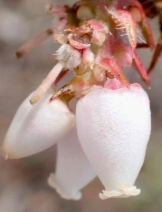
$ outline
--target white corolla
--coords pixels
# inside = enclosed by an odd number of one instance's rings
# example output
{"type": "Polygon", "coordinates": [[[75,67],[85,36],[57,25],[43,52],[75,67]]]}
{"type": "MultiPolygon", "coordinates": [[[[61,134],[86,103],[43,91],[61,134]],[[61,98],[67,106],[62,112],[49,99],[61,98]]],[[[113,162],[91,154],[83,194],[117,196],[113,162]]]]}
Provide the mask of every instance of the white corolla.
{"type": "Polygon", "coordinates": [[[83,149],[105,188],[99,196],[102,199],[113,197],[126,197],[138,195],[141,189],[137,189],[134,185],[136,179],[143,164],[148,141],[150,136],[151,126],[150,106],[148,96],[139,84],[132,84],[129,89],[121,86],[119,82],[115,83],[113,80],[104,87],[96,87],[85,96],[78,101],[76,111],[76,120],[78,136],[83,149]]]}
{"type": "Polygon", "coordinates": [[[46,149],[55,144],[58,140],[64,136],[72,129],[75,124],[75,117],[73,113],[69,109],[65,103],[58,98],[57,98],[50,102],[50,98],[53,94],[52,89],[45,94],[41,100],[34,105],[31,105],[30,101],[32,94],[29,95],[20,106],[17,111],[7,133],[2,146],[2,151],[5,157],[13,159],[25,157],[42,151],[46,149]]]}
{"type": "Polygon", "coordinates": [[[59,193],[62,198],[69,199],[78,200],[80,199],[82,195],[80,191],[83,188],[96,177],[96,174],[93,169],[84,152],[83,151],[77,136],[76,128],[74,128],[74,129],[70,131],[66,137],[58,142],[57,145],[57,156],[56,169],[55,173],[51,173],[48,179],[48,183],[51,187],[55,188],[58,193],[59,193]]]}

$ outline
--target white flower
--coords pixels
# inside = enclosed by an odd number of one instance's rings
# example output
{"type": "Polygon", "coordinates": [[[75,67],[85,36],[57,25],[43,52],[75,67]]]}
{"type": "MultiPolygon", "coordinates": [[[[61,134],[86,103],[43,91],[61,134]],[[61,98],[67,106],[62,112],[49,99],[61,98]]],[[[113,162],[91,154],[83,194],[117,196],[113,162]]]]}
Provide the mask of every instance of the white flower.
{"type": "Polygon", "coordinates": [[[75,118],[73,113],[68,109],[67,105],[62,102],[58,97],[50,103],[50,98],[53,94],[52,90],[49,90],[43,97],[36,105],[31,105],[30,101],[32,94],[29,95],[20,106],[10,126],[6,136],[2,147],[2,151],[5,157],[13,159],[25,157],[42,151],[48,148],[53,145],[61,138],[68,133],[70,129],[74,126],[75,122],[75,118]]]}
{"type": "Polygon", "coordinates": [[[143,164],[145,153],[151,130],[151,123],[149,99],[145,91],[137,84],[130,85],[130,89],[123,87],[115,88],[115,86],[110,83],[106,88],[96,87],[84,97],[78,101],[76,111],[77,132],[83,149],[105,188],[105,190],[99,195],[101,199],[104,199],[112,197],[126,197],[138,195],[140,193],[140,189],[136,189],[134,185],[136,179],[143,164]]]}
{"type": "Polygon", "coordinates": [[[77,134],[75,127],[66,137],[57,143],[57,158],[56,171],[55,173],[51,173],[48,179],[48,183],[51,187],[55,188],[62,198],[69,199],[77,200],[81,199],[82,194],[81,194],[80,190],[84,187],[96,177],[96,173],[94,171],[81,147],[77,134]]]}

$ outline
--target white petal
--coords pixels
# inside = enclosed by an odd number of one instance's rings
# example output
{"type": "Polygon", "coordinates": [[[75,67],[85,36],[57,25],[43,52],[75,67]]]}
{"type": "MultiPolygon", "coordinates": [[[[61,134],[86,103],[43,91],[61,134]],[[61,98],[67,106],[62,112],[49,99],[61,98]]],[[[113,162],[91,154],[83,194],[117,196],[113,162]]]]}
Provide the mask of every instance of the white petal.
{"type": "Polygon", "coordinates": [[[134,183],[143,164],[145,153],[151,130],[151,122],[149,100],[147,94],[141,87],[136,84],[130,86],[130,89],[125,88],[121,88],[114,90],[107,88],[101,88],[97,87],[84,97],[78,101],[76,112],[76,117],[78,136],[83,149],[94,168],[105,188],[105,190],[100,196],[101,199],[120,196],[121,197],[126,197],[140,194],[140,190],[134,187],[134,183]]]}
{"type": "Polygon", "coordinates": [[[30,99],[32,95],[31,93],[19,107],[15,116],[10,126],[6,136],[2,147],[2,151],[6,158],[10,158],[12,159],[24,157],[40,152],[48,148],[53,145],[68,132],[74,126],[75,122],[75,118],[72,112],[68,108],[60,99],[56,99],[50,103],[49,100],[52,95],[52,90],[47,92],[41,100],[34,106],[30,104],[30,99]]]}
{"type": "Polygon", "coordinates": [[[77,200],[81,199],[82,194],[81,194],[80,190],[84,187],[96,177],[96,175],[85,154],[82,149],[77,136],[76,129],[73,129],[64,139],[58,142],[57,147],[58,152],[57,153],[57,157],[56,172],[51,174],[50,175],[48,179],[48,183],[51,187],[55,188],[62,198],[69,199],[77,200]]]}

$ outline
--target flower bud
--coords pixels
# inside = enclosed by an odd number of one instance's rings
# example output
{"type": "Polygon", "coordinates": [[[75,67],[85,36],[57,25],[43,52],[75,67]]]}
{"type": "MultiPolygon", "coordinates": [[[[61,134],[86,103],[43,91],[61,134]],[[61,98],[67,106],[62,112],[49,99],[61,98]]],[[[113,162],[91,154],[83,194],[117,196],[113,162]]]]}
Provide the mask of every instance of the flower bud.
{"type": "Polygon", "coordinates": [[[114,197],[126,197],[138,195],[140,193],[140,189],[136,189],[134,185],[136,179],[143,164],[147,145],[150,136],[151,126],[150,108],[148,96],[139,84],[132,84],[129,89],[125,87],[116,86],[111,89],[112,85],[105,87],[107,88],[96,87],[84,97],[78,101],[76,111],[77,133],[83,149],[105,188],[105,190],[99,195],[101,199],[104,199],[114,197]]]}
{"type": "Polygon", "coordinates": [[[77,200],[81,199],[82,194],[81,194],[80,190],[84,187],[96,177],[96,175],[85,154],[83,151],[77,136],[76,129],[73,129],[64,139],[58,142],[57,147],[57,158],[56,171],[55,173],[51,173],[48,179],[48,183],[51,187],[55,188],[62,198],[69,199],[77,200]]]}
{"type": "Polygon", "coordinates": [[[73,48],[70,44],[63,44],[57,51],[55,56],[54,54],[54,58],[64,65],[64,68],[68,69],[72,69],[77,67],[81,62],[81,53],[77,50],[73,48]]]}
{"type": "Polygon", "coordinates": [[[51,102],[49,100],[53,93],[51,90],[46,93],[38,103],[34,106],[30,104],[30,101],[32,94],[29,95],[20,106],[10,126],[2,146],[2,151],[6,159],[7,158],[13,159],[25,157],[42,151],[48,148],[53,145],[62,137],[74,126],[75,120],[73,113],[67,107],[61,100],[57,98],[51,102]]]}

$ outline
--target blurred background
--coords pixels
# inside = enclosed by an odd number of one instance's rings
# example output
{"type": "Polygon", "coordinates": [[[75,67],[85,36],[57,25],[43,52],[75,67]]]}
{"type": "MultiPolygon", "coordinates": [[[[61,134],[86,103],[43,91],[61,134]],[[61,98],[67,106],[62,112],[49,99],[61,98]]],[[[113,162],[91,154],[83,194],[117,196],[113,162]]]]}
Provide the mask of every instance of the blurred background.
{"type": "MultiPolygon", "coordinates": [[[[0,212],[94,212],[118,212],[122,211],[127,212],[153,212],[162,211],[162,117],[162,59],[160,58],[153,73],[151,75],[151,81],[152,89],[148,90],[142,82],[136,72],[129,69],[124,71],[131,82],[140,82],[144,87],[148,93],[150,98],[152,111],[152,134],[149,143],[145,162],[140,174],[136,183],[137,187],[141,188],[142,192],[139,196],[127,199],[113,199],[102,201],[98,198],[98,194],[103,188],[98,179],[96,179],[83,190],[83,198],[79,201],[69,201],[61,199],[57,193],[53,189],[48,186],[46,181],[49,173],[54,171],[55,165],[56,148],[55,146],[39,154],[27,158],[16,160],[4,160],[0,155],[0,212]]],[[[53,66],[52,55],[57,48],[56,44],[52,44],[52,37],[21,59],[16,59],[15,52],[19,46],[42,31],[55,24],[51,16],[45,13],[45,5],[51,1],[45,0],[0,0],[0,141],[2,142],[11,121],[18,107],[28,94],[35,89],[53,66]]],[[[139,54],[147,68],[151,59],[152,53],[148,50],[140,50],[139,54]]],[[[153,29],[156,42],[159,35],[158,20],[156,19],[151,22],[153,29]]],[[[72,0],[66,1],[66,5],[68,3],[72,4],[72,0]]],[[[58,2],[63,4],[63,0],[58,2]]]]}

